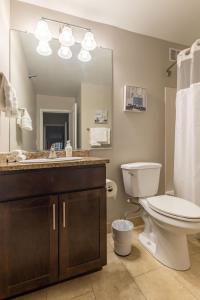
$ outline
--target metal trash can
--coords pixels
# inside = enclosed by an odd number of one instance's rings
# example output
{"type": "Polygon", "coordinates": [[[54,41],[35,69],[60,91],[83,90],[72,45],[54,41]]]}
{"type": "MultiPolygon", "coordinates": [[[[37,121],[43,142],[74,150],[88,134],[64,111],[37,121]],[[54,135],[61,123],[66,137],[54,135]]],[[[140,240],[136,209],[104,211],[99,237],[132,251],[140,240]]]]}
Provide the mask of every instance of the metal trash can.
{"type": "Polygon", "coordinates": [[[132,231],[134,227],[133,223],[127,220],[121,219],[119,219],[112,222],[112,235],[114,242],[114,249],[115,253],[122,256],[126,256],[130,254],[131,253],[132,237],[132,231]]]}

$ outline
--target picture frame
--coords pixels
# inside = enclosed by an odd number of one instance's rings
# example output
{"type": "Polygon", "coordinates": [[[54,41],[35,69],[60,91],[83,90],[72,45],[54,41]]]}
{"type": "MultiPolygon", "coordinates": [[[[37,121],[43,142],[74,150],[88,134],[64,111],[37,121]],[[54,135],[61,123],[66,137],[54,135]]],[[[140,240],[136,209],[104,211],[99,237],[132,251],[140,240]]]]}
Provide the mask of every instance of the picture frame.
{"type": "Polygon", "coordinates": [[[106,110],[98,110],[95,112],[95,116],[94,120],[95,124],[107,124],[108,122],[108,111],[106,110]]]}
{"type": "Polygon", "coordinates": [[[145,112],[147,109],[147,95],[146,88],[136,86],[127,84],[129,85],[127,85],[124,86],[124,100],[123,111],[126,112],[145,112]]]}

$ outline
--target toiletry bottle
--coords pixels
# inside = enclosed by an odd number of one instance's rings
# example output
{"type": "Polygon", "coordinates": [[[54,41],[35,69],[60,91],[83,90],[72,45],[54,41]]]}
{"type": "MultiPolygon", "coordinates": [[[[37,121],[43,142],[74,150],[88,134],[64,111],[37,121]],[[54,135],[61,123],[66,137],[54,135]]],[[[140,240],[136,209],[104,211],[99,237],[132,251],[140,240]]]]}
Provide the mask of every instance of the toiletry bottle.
{"type": "Polygon", "coordinates": [[[72,147],[70,143],[70,140],[68,140],[66,144],[65,150],[66,154],[66,157],[72,157],[72,147]]]}

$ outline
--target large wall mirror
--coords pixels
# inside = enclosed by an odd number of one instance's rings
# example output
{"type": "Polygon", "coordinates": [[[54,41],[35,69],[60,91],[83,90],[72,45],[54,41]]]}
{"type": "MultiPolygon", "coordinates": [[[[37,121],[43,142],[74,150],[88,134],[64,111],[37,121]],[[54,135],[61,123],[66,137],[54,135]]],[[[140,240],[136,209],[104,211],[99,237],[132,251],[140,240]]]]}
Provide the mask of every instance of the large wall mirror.
{"type": "Polygon", "coordinates": [[[53,143],[58,151],[64,149],[66,141],[70,140],[74,149],[107,148],[111,147],[111,137],[104,143],[94,143],[92,131],[94,134],[96,128],[108,128],[112,134],[112,50],[97,47],[92,53],[92,60],[88,62],[81,62],[77,57],[80,50],[80,44],[78,43],[71,47],[73,55],[71,59],[61,59],[57,54],[59,47],[59,42],[56,38],[51,41],[52,55],[48,56],[42,56],[37,53],[37,40],[33,34],[15,30],[11,30],[10,41],[10,75],[11,83],[15,90],[19,106],[18,117],[10,120],[10,150],[19,149],[30,151],[36,151],[49,149],[53,143]],[[32,126],[31,125],[29,117],[31,118],[32,126]]]}

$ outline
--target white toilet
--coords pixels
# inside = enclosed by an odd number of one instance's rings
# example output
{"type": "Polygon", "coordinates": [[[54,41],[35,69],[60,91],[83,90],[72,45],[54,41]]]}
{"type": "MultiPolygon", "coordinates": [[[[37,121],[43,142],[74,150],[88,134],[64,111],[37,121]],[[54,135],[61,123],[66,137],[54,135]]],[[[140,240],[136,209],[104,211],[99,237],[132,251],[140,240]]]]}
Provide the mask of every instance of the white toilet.
{"type": "Polygon", "coordinates": [[[155,163],[130,163],[121,165],[125,190],[126,194],[132,197],[138,197],[140,205],[143,207],[143,212],[142,216],[145,224],[144,231],[139,236],[139,240],[142,244],[155,258],[168,267],[178,270],[187,270],[190,266],[190,261],[186,234],[192,234],[200,232],[200,207],[190,202],[180,198],[166,195],[155,196],[158,190],[161,164],[155,163]]]}

